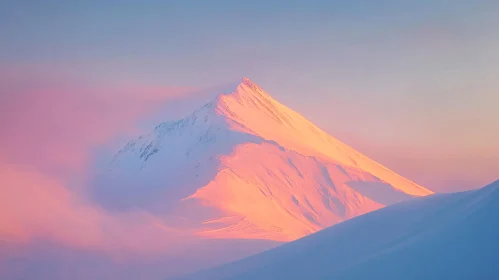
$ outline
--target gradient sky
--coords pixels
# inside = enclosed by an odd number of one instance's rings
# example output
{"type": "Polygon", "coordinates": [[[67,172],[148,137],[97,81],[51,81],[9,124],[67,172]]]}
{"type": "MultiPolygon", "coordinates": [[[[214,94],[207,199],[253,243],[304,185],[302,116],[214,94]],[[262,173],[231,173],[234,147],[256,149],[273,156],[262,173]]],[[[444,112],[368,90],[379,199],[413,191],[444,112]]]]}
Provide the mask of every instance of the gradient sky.
{"type": "MultiPolygon", "coordinates": [[[[400,1],[336,1],[328,0],[272,1],[187,0],[179,1],[6,1],[0,2],[0,72],[9,87],[2,87],[0,102],[11,108],[16,103],[16,109],[2,111],[2,134],[28,137],[14,128],[29,124],[31,108],[23,100],[46,100],[48,95],[59,101],[58,93],[71,101],[52,106],[57,111],[69,104],[81,109],[77,100],[84,99],[87,105],[81,114],[67,121],[81,126],[96,109],[104,119],[111,114],[113,119],[100,128],[105,132],[77,147],[68,146],[68,151],[87,152],[81,146],[104,142],[124,122],[130,122],[159,97],[170,96],[180,88],[202,88],[234,81],[246,75],[260,85],[279,101],[301,113],[329,133],[392,169],[424,186],[437,191],[449,191],[481,187],[499,177],[499,162],[499,5],[498,1],[440,0],[400,1]],[[123,90],[113,95],[108,92],[117,88],[134,88],[135,98],[128,95],[124,107],[116,107],[115,100],[123,101],[123,90]],[[25,88],[37,88],[48,84],[46,91],[32,91],[29,98],[18,98],[25,88]],[[88,87],[101,102],[102,110],[93,108],[94,99],[88,97],[88,87]],[[72,89],[53,93],[54,88],[72,89]],[[121,108],[110,113],[104,108],[121,108]],[[12,84],[17,84],[13,94],[12,84]]],[[[12,136],[0,153],[20,140],[12,136]]],[[[5,158],[20,160],[20,154],[0,154],[5,158]]],[[[69,142],[79,135],[73,135],[55,143],[69,142]]],[[[66,108],[67,114],[74,116],[73,111],[66,108]]]]}

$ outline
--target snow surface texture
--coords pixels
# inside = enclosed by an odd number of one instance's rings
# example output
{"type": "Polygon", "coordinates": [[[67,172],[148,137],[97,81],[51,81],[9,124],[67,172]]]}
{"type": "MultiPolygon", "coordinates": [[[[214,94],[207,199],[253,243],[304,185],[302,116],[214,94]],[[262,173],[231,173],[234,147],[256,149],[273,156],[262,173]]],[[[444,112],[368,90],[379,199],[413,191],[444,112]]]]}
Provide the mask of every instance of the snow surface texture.
{"type": "Polygon", "coordinates": [[[216,280],[231,279],[236,280],[263,279],[331,279],[346,280],[379,279],[499,279],[499,269],[497,262],[499,251],[499,220],[496,216],[499,212],[499,180],[492,184],[479,190],[421,198],[391,206],[350,220],[266,252],[213,269],[197,273],[181,279],[216,280]]]}
{"type": "Polygon", "coordinates": [[[398,175],[330,136],[297,113],[279,103],[245,77],[233,92],[220,95],[214,100],[183,119],[158,125],[153,132],[128,143],[115,157],[108,170],[98,178],[93,194],[94,198],[107,208],[123,210],[139,207],[163,216],[177,227],[192,231],[195,235],[212,238],[249,239],[264,239],[278,241],[291,241],[351,218],[416,196],[427,196],[432,192],[398,175]]]}

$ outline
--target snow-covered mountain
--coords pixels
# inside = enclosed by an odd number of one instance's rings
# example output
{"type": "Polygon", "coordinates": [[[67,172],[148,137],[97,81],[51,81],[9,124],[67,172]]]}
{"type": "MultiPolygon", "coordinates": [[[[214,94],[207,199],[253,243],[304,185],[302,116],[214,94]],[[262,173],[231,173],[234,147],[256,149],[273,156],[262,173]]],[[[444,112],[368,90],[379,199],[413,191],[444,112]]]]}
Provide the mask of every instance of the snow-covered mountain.
{"type": "Polygon", "coordinates": [[[396,204],[350,220],[260,254],[213,269],[196,273],[181,279],[211,280],[288,279],[328,279],[349,280],[382,279],[392,280],[401,279],[499,279],[499,268],[496,263],[499,252],[499,220],[497,216],[499,212],[499,180],[492,184],[481,189],[459,193],[432,196],[396,204]]]}
{"type": "Polygon", "coordinates": [[[230,238],[265,239],[279,241],[291,241],[351,218],[415,196],[427,196],[432,192],[406,179],[363,155],[324,132],[299,114],[279,103],[249,79],[245,78],[232,92],[220,94],[216,99],[182,119],[172,122],[161,123],[150,133],[128,143],[115,157],[108,170],[100,176],[94,194],[95,198],[108,208],[125,209],[140,207],[159,214],[172,223],[197,235],[214,238],[230,238]]]}

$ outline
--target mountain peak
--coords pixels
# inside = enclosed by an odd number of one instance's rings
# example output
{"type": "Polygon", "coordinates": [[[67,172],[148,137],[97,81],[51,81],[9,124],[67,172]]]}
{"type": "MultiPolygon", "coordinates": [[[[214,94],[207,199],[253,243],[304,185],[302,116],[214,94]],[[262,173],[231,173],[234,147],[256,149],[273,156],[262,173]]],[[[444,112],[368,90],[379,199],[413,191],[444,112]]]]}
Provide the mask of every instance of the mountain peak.
{"type": "Polygon", "coordinates": [[[240,86],[241,85],[245,85],[249,87],[253,87],[258,88],[260,87],[250,79],[247,77],[243,77],[241,80],[240,86]]]}
{"type": "Polygon", "coordinates": [[[258,85],[247,77],[243,77],[233,93],[232,91],[232,95],[237,95],[241,97],[246,96],[257,96],[261,98],[261,97],[270,98],[270,96],[258,85]]]}
{"type": "Polygon", "coordinates": [[[241,79],[241,83],[252,84],[254,84],[254,82],[252,82],[248,77],[244,77],[241,79]]]}
{"type": "Polygon", "coordinates": [[[248,127],[256,128],[261,126],[262,124],[267,123],[271,120],[276,121],[281,124],[284,124],[289,122],[287,114],[288,109],[270,96],[259,86],[248,78],[244,77],[234,91],[230,93],[222,94],[218,96],[215,102],[215,107],[219,113],[248,127]]]}
{"type": "Polygon", "coordinates": [[[258,111],[273,115],[278,112],[269,112],[272,111],[278,110],[277,105],[278,103],[259,86],[248,78],[244,76],[241,81],[233,91],[219,95],[215,101],[215,107],[219,109],[220,111],[228,113],[233,116],[244,111],[253,110],[250,114],[254,114],[258,111]]]}
{"type": "Polygon", "coordinates": [[[194,225],[199,236],[222,238],[243,238],[288,241],[316,231],[325,227],[378,208],[414,196],[425,196],[432,192],[406,179],[375,162],[327,134],[304,117],[271,97],[262,89],[248,78],[243,78],[236,88],[224,93],[183,119],[162,124],[155,131],[128,144],[113,163],[113,172],[103,179],[102,186],[129,186],[144,196],[138,196],[136,201],[119,187],[109,196],[112,207],[148,207],[152,211],[177,211],[178,217],[187,217],[186,223],[194,225]],[[206,211],[206,218],[188,217],[191,212],[206,211]],[[123,194],[118,205],[113,201],[123,194]]]}

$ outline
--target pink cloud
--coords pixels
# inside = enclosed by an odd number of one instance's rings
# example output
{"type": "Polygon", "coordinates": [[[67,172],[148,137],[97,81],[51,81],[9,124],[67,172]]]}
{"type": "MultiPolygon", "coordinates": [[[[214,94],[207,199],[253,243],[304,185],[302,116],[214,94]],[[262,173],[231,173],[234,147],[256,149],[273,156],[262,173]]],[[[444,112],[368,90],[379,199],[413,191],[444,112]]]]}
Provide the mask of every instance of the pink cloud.
{"type": "Polygon", "coordinates": [[[45,176],[37,171],[8,164],[0,164],[0,178],[2,178],[2,194],[0,198],[0,239],[5,242],[13,244],[24,244],[38,240],[45,240],[55,242],[62,245],[85,250],[104,252],[116,256],[126,253],[161,253],[178,250],[189,238],[190,232],[180,231],[169,227],[160,219],[146,212],[138,210],[132,212],[111,214],[98,207],[87,202],[68,190],[59,180],[45,176]]]}
{"type": "Polygon", "coordinates": [[[73,171],[88,162],[89,150],[97,145],[102,144],[119,134],[128,133],[135,129],[134,124],[139,117],[156,108],[167,99],[177,98],[188,90],[174,87],[156,88],[132,86],[126,87],[102,88],[92,87],[80,82],[68,82],[64,77],[60,77],[61,82],[55,81],[50,78],[44,79],[38,74],[32,74],[21,77],[10,74],[0,79],[0,130],[5,137],[0,138],[0,152],[11,162],[30,165],[46,169],[56,169],[51,171],[73,171]]]}
{"type": "Polygon", "coordinates": [[[2,134],[0,140],[0,239],[9,243],[24,243],[39,239],[49,240],[73,247],[110,252],[132,251],[163,252],[174,244],[178,247],[180,233],[166,226],[162,220],[140,210],[128,213],[111,214],[87,201],[71,188],[71,183],[85,178],[92,159],[92,152],[95,148],[108,142],[118,135],[136,132],[137,120],[158,108],[166,101],[181,97],[190,89],[175,87],[155,87],[125,86],[105,88],[90,85],[64,76],[56,77],[37,72],[33,73],[13,72],[2,68],[0,82],[0,130],[2,134]]]}

